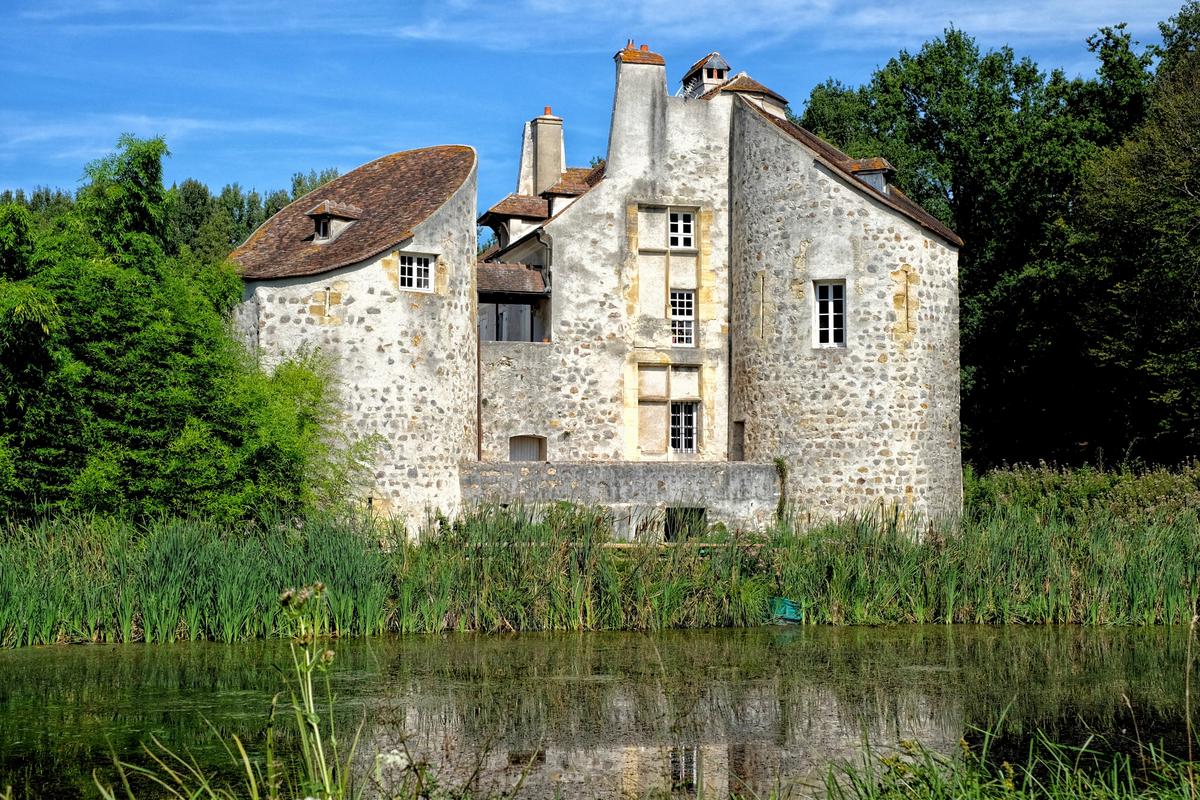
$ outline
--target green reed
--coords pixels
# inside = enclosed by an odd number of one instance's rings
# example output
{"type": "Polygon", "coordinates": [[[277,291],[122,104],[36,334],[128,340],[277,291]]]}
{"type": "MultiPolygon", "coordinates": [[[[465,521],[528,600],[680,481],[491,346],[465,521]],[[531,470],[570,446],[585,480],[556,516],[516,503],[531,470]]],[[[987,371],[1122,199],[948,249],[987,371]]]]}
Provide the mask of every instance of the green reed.
{"type": "Polygon", "coordinates": [[[1195,764],[1151,746],[1141,746],[1138,753],[1114,753],[1096,739],[1079,746],[1060,745],[1041,733],[1035,735],[1024,759],[1014,763],[990,757],[987,751],[988,734],[984,735],[983,752],[975,752],[965,740],[960,742],[961,753],[951,757],[913,742],[902,742],[899,752],[883,754],[866,750],[860,761],[831,768],[824,782],[824,791],[816,792],[829,800],[932,800],[944,798],[975,800],[1042,798],[1049,800],[1073,800],[1080,797],[1095,800],[1196,800],[1195,764]]]}
{"type": "Polygon", "coordinates": [[[166,519],[139,524],[96,516],[63,517],[0,527],[0,644],[10,646],[77,641],[236,640],[280,636],[286,627],[276,600],[276,587],[322,582],[331,588],[326,633],[345,636],[394,632],[580,630],[747,626],[769,622],[771,597],[789,597],[809,624],[978,623],[1182,624],[1191,619],[1200,593],[1200,527],[1196,509],[1158,500],[1165,480],[1156,473],[1145,492],[1127,480],[1117,486],[1134,500],[1119,508],[1088,491],[1072,502],[1029,500],[1029,482],[1063,480],[1054,473],[1036,473],[1024,484],[1006,472],[988,488],[989,503],[971,502],[962,522],[913,530],[888,517],[861,517],[806,528],[787,516],[768,531],[732,534],[717,530],[675,546],[647,537],[617,544],[606,512],[563,504],[537,508],[478,508],[454,520],[438,519],[411,542],[400,526],[355,516],[268,517],[232,527],[202,520],[166,519]]]}

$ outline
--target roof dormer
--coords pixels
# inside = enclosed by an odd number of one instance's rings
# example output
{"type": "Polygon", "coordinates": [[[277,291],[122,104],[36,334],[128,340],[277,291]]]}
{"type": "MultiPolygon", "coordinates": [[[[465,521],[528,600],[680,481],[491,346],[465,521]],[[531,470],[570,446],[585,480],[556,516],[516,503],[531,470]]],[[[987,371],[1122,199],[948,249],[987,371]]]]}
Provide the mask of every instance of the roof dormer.
{"type": "Polygon", "coordinates": [[[894,167],[885,159],[881,157],[873,157],[871,158],[855,159],[848,162],[849,169],[858,179],[871,186],[881,193],[887,194],[891,179],[895,172],[894,167]]]}
{"type": "Polygon", "coordinates": [[[714,51],[697,61],[684,75],[681,82],[681,92],[685,97],[696,98],[724,83],[728,78],[730,66],[718,52],[714,51]]]}
{"type": "Polygon", "coordinates": [[[329,200],[323,200],[304,214],[313,220],[314,224],[313,241],[317,243],[325,243],[333,240],[361,216],[362,210],[354,206],[329,200]]]}

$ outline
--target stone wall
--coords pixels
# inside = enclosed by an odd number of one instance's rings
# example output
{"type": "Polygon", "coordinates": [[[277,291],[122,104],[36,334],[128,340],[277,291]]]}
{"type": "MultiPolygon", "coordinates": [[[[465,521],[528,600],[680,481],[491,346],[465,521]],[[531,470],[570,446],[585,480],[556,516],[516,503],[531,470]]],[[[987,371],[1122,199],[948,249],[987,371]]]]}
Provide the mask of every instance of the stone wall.
{"type": "Polygon", "coordinates": [[[740,102],[734,109],[732,179],[733,392],[732,419],[745,422],[745,457],[756,461],[783,457],[789,464],[788,498],[801,512],[829,517],[892,506],[915,518],[957,514],[961,509],[957,253],[951,246],[875,200],[815,160],[813,153],[740,102]],[[845,347],[819,347],[814,344],[813,282],[817,280],[843,280],[846,286],[847,333],[845,347]]]}
{"type": "Polygon", "coordinates": [[[236,322],[257,347],[263,365],[271,366],[305,348],[316,348],[328,355],[335,370],[347,430],[357,437],[377,437],[380,445],[374,465],[373,485],[362,489],[376,511],[407,517],[414,531],[430,508],[455,514],[460,504],[458,462],[476,457],[477,388],[474,267],[475,255],[476,174],[475,170],[444,205],[416,227],[410,240],[366,262],[312,277],[247,282],[236,322]],[[430,292],[399,287],[398,264],[402,252],[433,256],[430,292]]]}
{"type": "Polygon", "coordinates": [[[461,473],[463,503],[539,504],[560,501],[602,506],[612,510],[618,533],[628,538],[640,527],[649,527],[652,532],[660,532],[666,507],[706,508],[708,523],[723,523],[731,528],[762,529],[771,524],[779,498],[779,481],[775,465],[738,462],[670,464],[650,462],[529,462],[477,463],[462,464],[461,473]]]}
{"type": "Polygon", "coordinates": [[[537,241],[505,258],[548,265],[552,288],[550,343],[483,343],[481,357],[483,460],[507,460],[509,436],[545,436],[549,459],[566,461],[621,460],[723,461],[728,456],[728,163],[730,97],[706,101],[668,97],[663,66],[619,63],[606,178],[544,226],[545,251],[537,241]],[[639,365],[688,365],[696,368],[701,428],[697,453],[643,453],[639,448],[639,365]],[[647,231],[647,208],[683,207],[696,213],[696,247],[689,253],[665,253],[665,231],[647,231]],[[666,302],[667,270],[678,287],[694,289],[696,296],[696,347],[672,347],[666,302]]]}

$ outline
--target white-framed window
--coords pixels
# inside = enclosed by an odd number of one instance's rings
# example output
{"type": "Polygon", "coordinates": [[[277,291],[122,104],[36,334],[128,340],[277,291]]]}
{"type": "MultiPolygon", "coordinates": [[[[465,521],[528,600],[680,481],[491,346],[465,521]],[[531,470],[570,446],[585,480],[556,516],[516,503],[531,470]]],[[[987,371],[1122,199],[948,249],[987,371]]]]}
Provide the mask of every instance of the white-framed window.
{"type": "Polygon", "coordinates": [[[672,344],[679,346],[695,346],[695,295],[693,290],[681,290],[671,289],[670,294],[670,313],[672,344]]]}
{"type": "Polygon", "coordinates": [[[694,213],[685,211],[670,210],[668,216],[668,246],[672,249],[694,249],[694,213]]]}
{"type": "Polygon", "coordinates": [[[697,442],[699,403],[692,401],[672,401],[670,411],[670,429],[669,433],[670,447],[673,452],[692,453],[697,452],[697,442]]]}
{"type": "Polygon", "coordinates": [[[846,343],[846,285],[844,281],[819,281],[814,283],[815,313],[815,344],[819,347],[844,347],[846,343]]]}
{"type": "Polygon", "coordinates": [[[322,240],[330,238],[331,234],[331,219],[327,216],[321,216],[316,219],[316,224],[315,239],[322,240]]]}
{"type": "Polygon", "coordinates": [[[399,284],[400,288],[418,291],[431,291],[430,270],[431,259],[425,256],[405,255],[399,255],[399,284]]]}

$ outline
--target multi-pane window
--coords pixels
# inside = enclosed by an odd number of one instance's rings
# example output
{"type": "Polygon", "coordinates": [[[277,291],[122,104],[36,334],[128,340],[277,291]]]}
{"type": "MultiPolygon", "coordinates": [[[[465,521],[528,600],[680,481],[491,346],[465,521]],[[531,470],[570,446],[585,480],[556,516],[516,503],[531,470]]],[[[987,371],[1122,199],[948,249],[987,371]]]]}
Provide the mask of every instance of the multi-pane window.
{"type": "Polygon", "coordinates": [[[669,434],[671,450],[675,452],[692,453],[697,451],[697,432],[698,402],[670,402],[670,430],[669,434]]]}
{"type": "Polygon", "coordinates": [[[399,284],[400,288],[422,291],[429,291],[431,287],[430,280],[430,258],[422,256],[401,255],[399,266],[399,284]]]}
{"type": "Polygon", "coordinates": [[[845,346],[845,282],[836,282],[816,282],[815,287],[816,311],[816,344],[823,346],[845,346]]]}
{"type": "Polygon", "coordinates": [[[694,247],[694,215],[690,212],[677,211],[671,210],[669,214],[668,235],[668,243],[670,248],[690,249],[694,247]]]}
{"type": "Polygon", "coordinates": [[[670,314],[672,341],[673,345],[690,346],[695,345],[695,296],[692,290],[672,290],[670,292],[670,314]]]}

